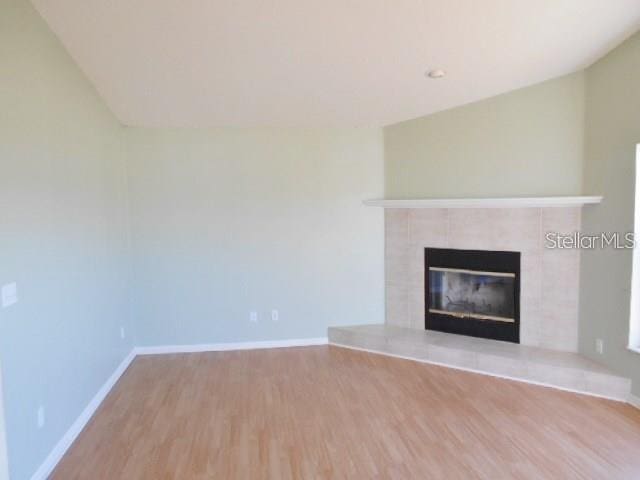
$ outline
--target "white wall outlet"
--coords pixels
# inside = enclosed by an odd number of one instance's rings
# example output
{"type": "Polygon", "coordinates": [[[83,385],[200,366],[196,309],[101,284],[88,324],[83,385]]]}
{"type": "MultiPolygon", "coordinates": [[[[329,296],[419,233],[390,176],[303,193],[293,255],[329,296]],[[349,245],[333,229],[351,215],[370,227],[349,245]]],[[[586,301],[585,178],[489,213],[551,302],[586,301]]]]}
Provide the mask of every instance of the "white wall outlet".
{"type": "Polygon", "coordinates": [[[15,282],[9,284],[3,285],[1,291],[2,303],[2,307],[5,308],[10,306],[18,302],[17,285],[15,282]]]}
{"type": "Polygon", "coordinates": [[[276,322],[279,321],[279,314],[278,310],[275,310],[275,309],[271,311],[271,317],[272,321],[276,322]]]}
{"type": "Polygon", "coordinates": [[[255,311],[251,311],[250,314],[250,321],[253,323],[257,323],[258,321],[258,313],[255,311]]]}
{"type": "Polygon", "coordinates": [[[125,329],[122,325],[120,328],[120,335],[121,339],[125,339],[126,334],[125,333],[125,329]]]}
{"type": "Polygon", "coordinates": [[[601,339],[596,339],[595,344],[595,348],[597,353],[601,355],[603,354],[604,347],[603,340],[601,339]]]}
{"type": "Polygon", "coordinates": [[[45,424],[45,411],[44,406],[40,405],[37,411],[37,425],[39,429],[43,428],[45,424]]]}

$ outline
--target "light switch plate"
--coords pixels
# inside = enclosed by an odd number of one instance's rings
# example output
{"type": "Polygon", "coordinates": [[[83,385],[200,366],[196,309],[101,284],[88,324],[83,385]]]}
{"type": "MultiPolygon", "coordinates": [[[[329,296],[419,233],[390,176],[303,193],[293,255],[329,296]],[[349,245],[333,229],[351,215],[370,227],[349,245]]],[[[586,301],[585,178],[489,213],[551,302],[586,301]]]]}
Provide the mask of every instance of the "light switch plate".
{"type": "Polygon", "coordinates": [[[595,344],[595,348],[597,353],[601,355],[603,354],[604,347],[603,340],[601,339],[596,339],[595,344]]]}
{"type": "Polygon", "coordinates": [[[17,285],[15,282],[9,284],[3,285],[1,291],[2,303],[2,307],[5,308],[17,303],[18,299],[17,292],[17,285]]]}
{"type": "Polygon", "coordinates": [[[44,406],[40,405],[37,411],[37,426],[39,429],[44,427],[45,423],[45,411],[44,406]]]}

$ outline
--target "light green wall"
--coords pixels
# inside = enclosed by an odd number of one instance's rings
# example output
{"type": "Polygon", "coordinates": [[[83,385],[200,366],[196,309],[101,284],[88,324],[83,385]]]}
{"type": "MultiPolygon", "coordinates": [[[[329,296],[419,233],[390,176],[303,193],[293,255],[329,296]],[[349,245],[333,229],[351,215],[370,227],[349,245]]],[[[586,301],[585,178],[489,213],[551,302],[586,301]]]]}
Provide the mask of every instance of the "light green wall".
{"type": "Polygon", "coordinates": [[[298,129],[266,129],[162,130],[127,129],[135,273],[135,309],[141,345],[192,344],[325,337],[328,325],[384,322],[383,257],[383,212],[362,205],[362,200],[383,195],[383,146],[381,129],[308,130],[298,129]],[[278,309],[281,317],[277,323],[270,319],[270,309],[278,309]],[[259,323],[249,322],[251,310],[259,312],[259,323]]]}
{"type": "MultiPolygon", "coordinates": [[[[586,70],[586,130],[584,176],[584,191],[604,195],[604,202],[596,207],[583,209],[583,232],[626,232],[633,231],[635,158],[636,143],[640,143],[640,34],[637,34],[586,70]]],[[[582,352],[633,378],[633,392],[640,397],[640,355],[627,350],[629,321],[632,257],[632,251],[606,249],[583,252],[581,265],[580,348],[582,352]],[[594,346],[596,337],[604,340],[604,356],[596,355],[594,346]]]]}
{"type": "Polygon", "coordinates": [[[9,480],[8,460],[8,456],[6,440],[5,413],[4,408],[4,399],[1,365],[0,366],[0,480],[9,480]]]}
{"type": "Polygon", "coordinates": [[[548,195],[568,195],[581,193],[582,183],[584,98],[584,73],[577,73],[468,105],[390,126],[385,128],[385,197],[390,198],[469,197],[548,195]]]}
{"type": "MultiPolygon", "coordinates": [[[[0,284],[18,281],[20,303],[0,312],[0,343],[9,451],[12,479],[28,479],[134,344],[134,325],[141,333],[135,342],[144,345],[263,340],[325,336],[327,325],[382,322],[383,318],[383,212],[360,205],[363,199],[383,196],[396,197],[480,196],[604,193],[605,204],[584,210],[585,230],[630,230],[633,218],[633,150],[640,137],[640,41],[638,35],[589,69],[586,75],[586,140],[585,135],[585,74],[579,73],[435,115],[384,128],[380,129],[324,130],[280,129],[150,130],[121,127],[26,0],[0,0],[0,284]],[[42,431],[36,428],[36,409],[43,404],[48,418],[42,431]],[[268,314],[273,307],[280,311],[280,322],[273,323],[268,314]],[[130,195],[132,251],[129,244],[128,191],[130,195]],[[250,309],[260,313],[258,324],[248,322],[250,309]],[[124,341],[119,338],[120,325],[129,333],[124,341]]],[[[640,357],[626,351],[631,252],[587,252],[583,257],[581,303],[581,350],[591,356],[594,338],[605,338],[605,363],[634,378],[634,391],[640,395],[640,357]]]]}
{"type": "Polygon", "coordinates": [[[131,338],[120,340],[119,327],[123,324],[130,335],[128,295],[128,258],[122,129],[43,21],[26,0],[0,0],[0,285],[17,281],[19,302],[10,308],[0,309],[0,355],[2,367],[11,478],[18,480],[29,478],[132,347],[131,338]],[[36,427],[38,405],[45,406],[46,424],[41,430],[36,427]]]}
{"type": "Polygon", "coordinates": [[[0,312],[0,345],[11,478],[26,479],[32,475],[133,345],[230,342],[326,336],[327,325],[382,322],[384,311],[383,272],[383,211],[362,206],[362,200],[384,194],[382,129],[309,130],[279,129],[185,131],[124,128],[118,123],[27,0],[0,0],[0,233],[0,284],[17,281],[20,302],[0,312]],[[38,405],[47,409],[44,429],[36,428],[38,405]],[[257,325],[249,322],[249,310],[257,310],[261,316],[257,325]],[[277,324],[268,315],[273,307],[281,312],[277,324]],[[120,340],[120,325],[126,328],[127,338],[120,340]],[[130,232],[129,218],[137,223],[130,232]],[[145,334],[136,338],[134,329],[145,334]]]}

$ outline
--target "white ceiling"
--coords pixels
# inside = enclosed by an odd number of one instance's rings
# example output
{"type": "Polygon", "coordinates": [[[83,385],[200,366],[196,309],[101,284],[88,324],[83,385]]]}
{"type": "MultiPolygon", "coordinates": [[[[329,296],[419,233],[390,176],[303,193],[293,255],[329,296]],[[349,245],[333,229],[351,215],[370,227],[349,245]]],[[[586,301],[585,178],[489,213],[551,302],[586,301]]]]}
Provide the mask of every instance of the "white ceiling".
{"type": "Polygon", "coordinates": [[[120,120],[127,125],[163,127],[264,126],[375,126],[389,124],[446,109],[582,69],[610,50],[640,26],[640,0],[56,0],[33,0],[34,4],[120,120]],[[426,80],[424,71],[433,68],[443,68],[449,73],[445,79],[426,80]]]}

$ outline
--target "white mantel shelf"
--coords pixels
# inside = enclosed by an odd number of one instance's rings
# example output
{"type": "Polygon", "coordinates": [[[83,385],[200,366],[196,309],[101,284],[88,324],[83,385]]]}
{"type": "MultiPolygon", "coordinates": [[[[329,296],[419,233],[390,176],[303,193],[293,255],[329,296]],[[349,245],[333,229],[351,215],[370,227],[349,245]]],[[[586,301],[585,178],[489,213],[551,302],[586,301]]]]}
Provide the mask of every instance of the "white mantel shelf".
{"type": "Polygon", "coordinates": [[[541,208],[564,207],[581,207],[585,205],[598,204],[602,202],[603,196],[557,196],[553,197],[511,197],[489,198],[443,198],[421,199],[379,199],[365,200],[363,205],[387,208],[541,208]]]}

